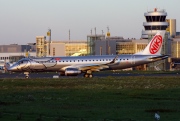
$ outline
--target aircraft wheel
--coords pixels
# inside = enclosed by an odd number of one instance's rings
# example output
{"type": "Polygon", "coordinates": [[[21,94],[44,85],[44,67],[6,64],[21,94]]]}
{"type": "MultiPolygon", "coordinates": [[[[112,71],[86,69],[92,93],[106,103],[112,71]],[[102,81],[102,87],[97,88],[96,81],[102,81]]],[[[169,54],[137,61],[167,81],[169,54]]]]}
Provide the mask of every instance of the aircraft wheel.
{"type": "Polygon", "coordinates": [[[94,76],[91,74],[90,73],[89,78],[92,78],[94,76]]]}
{"type": "Polygon", "coordinates": [[[28,77],[30,76],[25,76],[26,79],[30,78],[28,77]]]}
{"type": "Polygon", "coordinates": [[[85,74],[84,77],[87,78],[90,76],[87,74],[85,74]]]}
{"type": "Polygon", "coordinates": [[[60,76],[65,76],[65,73],[60,73],[60,76]]]}

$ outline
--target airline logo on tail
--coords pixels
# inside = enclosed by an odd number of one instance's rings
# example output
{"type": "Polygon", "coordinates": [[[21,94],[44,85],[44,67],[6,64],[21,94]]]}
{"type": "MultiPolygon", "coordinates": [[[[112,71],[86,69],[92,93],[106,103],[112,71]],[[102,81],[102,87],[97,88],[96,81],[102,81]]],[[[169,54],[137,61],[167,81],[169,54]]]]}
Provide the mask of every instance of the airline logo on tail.
{"type": "Polygon", "coordinates": [[[136,54],[145,55],[161,55],[162,46],[163,42],[164,34],[165,36],[165,31],[158,31],[157,33],[152,39],[149,43],[144,50],[138,53],[135,53],[136,56],[136,54]]]}
{"type": "Polygon", "coordinates": [[[162,42],[162,36],[160,35],[156,35],[151,42],[149,49],[149,52],[152,54],[156,54],[159,50],[161,48],[163,40],[162,42]]]}

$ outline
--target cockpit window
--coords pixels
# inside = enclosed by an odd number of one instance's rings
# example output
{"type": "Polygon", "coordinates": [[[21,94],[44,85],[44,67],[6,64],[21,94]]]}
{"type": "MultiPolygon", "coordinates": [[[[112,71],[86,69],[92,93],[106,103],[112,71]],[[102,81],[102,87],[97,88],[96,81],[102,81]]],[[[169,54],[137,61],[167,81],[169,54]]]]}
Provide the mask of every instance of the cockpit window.
{"type": "Polygon", "coordinates": [[[29,61],[25,59],[22,59],[18,61],[17,64],[21,64],[26,63],[29,61]]]}

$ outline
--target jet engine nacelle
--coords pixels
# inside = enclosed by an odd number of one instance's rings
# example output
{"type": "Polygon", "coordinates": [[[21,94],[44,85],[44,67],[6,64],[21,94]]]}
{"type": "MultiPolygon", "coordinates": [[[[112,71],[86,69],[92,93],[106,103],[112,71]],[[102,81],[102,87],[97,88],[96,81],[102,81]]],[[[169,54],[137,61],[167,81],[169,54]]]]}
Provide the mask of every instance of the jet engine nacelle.
{"type": "Polygon", "coordinates": [[[76,68],[66,68],[65,73],[66,76],[76,76],[82,72],[76,68]]]}

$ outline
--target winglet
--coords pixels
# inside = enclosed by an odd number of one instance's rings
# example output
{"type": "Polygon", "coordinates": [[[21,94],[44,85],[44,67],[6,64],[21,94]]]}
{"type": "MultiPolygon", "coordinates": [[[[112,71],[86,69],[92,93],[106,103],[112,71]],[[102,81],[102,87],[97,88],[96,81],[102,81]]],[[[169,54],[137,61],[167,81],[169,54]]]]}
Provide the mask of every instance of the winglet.
{"type": "Polygon", "coordinates": [[[165,31],[158,31],[157,33],[152,39],[143,51],[139,53],[135,53],[137,54],[142,55],[161,55],[162,46],[163,42],[164,34],[165,36],[165,31]]]}

